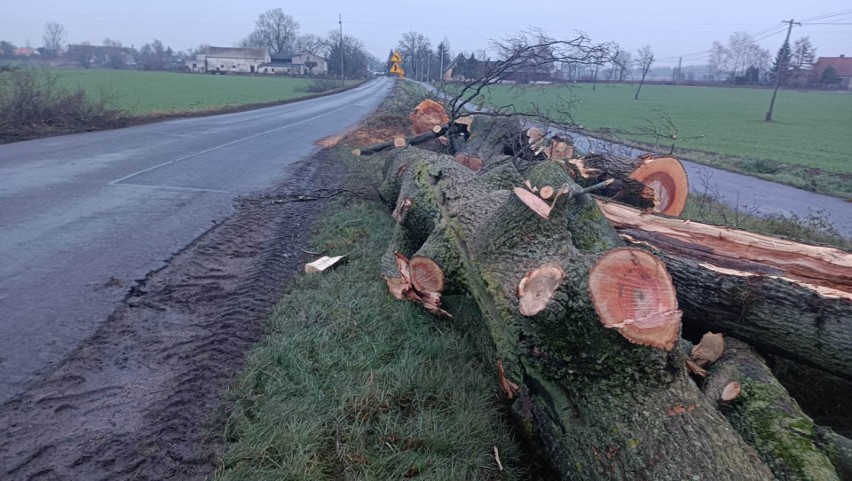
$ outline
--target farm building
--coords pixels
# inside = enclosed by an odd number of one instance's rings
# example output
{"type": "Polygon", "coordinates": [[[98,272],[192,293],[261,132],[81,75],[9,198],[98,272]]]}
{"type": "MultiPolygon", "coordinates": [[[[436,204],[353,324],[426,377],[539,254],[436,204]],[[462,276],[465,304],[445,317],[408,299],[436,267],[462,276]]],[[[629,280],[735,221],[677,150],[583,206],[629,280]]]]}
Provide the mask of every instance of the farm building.
{"type": "Polygon", "coordinates": [[[821,82],[827,69],[832,69],[840,85],[847,90],[852,90],[852,59],[842,55],[839,57],[819,57],[813,67],[813,73],[815,82],[821,82]]]}
{"type": "Polygon", "coordinates": [[[186,62],[187,69],[192,72],[207,73],[255,73],[273,75],[325,75],[328,71],[327,63],[324,58],[308,53],[270,55],[266,49],[260,48],[239,48],[209,47],[205,53],[199,54],[193,59],[186,62]]]}
{"type": "Polygon", "coordinates": [[[259,67],[258,72],[263,74],[308,75],[324,75],[328,73],[327,61],[323,58],[309,53],[299,53],[297,54],[281,54],[271,55],[271,61],[259,67]]]}

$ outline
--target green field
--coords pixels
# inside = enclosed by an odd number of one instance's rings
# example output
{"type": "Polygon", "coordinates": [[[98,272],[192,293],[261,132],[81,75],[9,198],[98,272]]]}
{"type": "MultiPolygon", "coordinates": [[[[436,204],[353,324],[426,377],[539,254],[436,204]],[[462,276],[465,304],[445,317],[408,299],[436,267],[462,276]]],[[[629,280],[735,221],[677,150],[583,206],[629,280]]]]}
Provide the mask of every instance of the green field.
{"type": "MultiPolygon", "coordinates": [[[[620,138],[653,143],[655,138],[641,135],[639,131],[650,126],[649,120],[662,125],[661,113],[668,115],[677,130],[676,147],[737,157],[803,165],[841,173],[852,173],[852,94],[832,92],[779,91],[772,123],[763,122],[773,91],[765,89],[645,85],[638,100],[633,100],[636,86],[599,84],[593,92],[591,84],[578,84],[570,86],[493,86],[486,94],[486,103],[493,106],[512,104],[518,111],[529,112],[535,103],[543,109],[555,104],[559,97],[577,99],[570,112],[575,122],[590,130],[606,128],[621,131],[620,138]]],[[[664,138],[660,143],[668,148],[672,142],[664,138]]]]}
{"type": "MultiPolygon", "coordinates": [[[[315,94],[304,90],[312,79],[212,75],[158,72],[103,70],[51,70],[58,78],[60,85],[70,88],[83,87],[89,95],[96,99],[104,92],[111,100],[111,106],[131,114],[140,115],[209,110],[244,105],[271,103],[299,98],[315,94]]],[[[356,81],[348,81],[347,85],[353,85],[356,81]]]]}

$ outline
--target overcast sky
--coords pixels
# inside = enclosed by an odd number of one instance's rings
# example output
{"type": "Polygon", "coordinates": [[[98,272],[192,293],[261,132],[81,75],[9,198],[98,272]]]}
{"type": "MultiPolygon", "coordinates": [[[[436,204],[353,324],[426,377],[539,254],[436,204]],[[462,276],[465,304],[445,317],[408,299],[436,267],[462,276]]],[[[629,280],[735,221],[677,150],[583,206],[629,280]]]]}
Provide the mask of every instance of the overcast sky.
{"type": "Polygon", "coordinates": [[[382,58],[396,45],[403,32],[415,30],[427,35],[434,45],[446,36],[453,52],[485,49],[491,39],[532,27],[540,27],[553,36],[565,38],[581,30],[598,42],[615,41],[631,51],[650,43],[659,60],[658,65],[676,64],[678,56],[684,56],[684,64],[704,63],[705,52],[714,40],[723,40],[735,30],[757,34],[761,44],[775,54],[786,33],[781,20],[790,18],[810,24],[794,28],[792,38],[809,35],[820,56],[852,55],[852,4],[847,0],[821,0],[809,2],[786,0],[722,0],[699,2],[688,0],[627,1],[613,0],[598,2],[562,0],[499,2],[495,0],[411,1],[402,0],[277,2],[258,0],[215,2],[206,0],[0,0],[0,40],[7,40],[19,46],[41,47],[44,24],[49,21],[59,22],[68,31],[68,43],[87,41],[97,45],[107,38],[138,47],[157,38],[178,51],[204,43],[219,46],[230,46],[251,32],[258,14],[278,6],[300,23],[302,33],[326,34],[329,30],[338,28],[338,14],[342,14],[344,33],[360,38],[370,53],[382,58]],[[837,13],[844,14],[821,18],[816,17],[837,13]]]}

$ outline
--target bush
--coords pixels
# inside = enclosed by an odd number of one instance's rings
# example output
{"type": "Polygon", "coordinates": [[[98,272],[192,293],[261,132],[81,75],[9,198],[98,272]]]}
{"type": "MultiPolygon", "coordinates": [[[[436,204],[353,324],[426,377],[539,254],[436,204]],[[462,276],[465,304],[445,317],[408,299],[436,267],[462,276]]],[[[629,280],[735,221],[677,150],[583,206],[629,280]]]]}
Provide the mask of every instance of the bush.
{"type": "Polygon", "coordinates": [[[29,68],[18,68],[6,66],[0,68],[0,143],[22,140],[47,135],[93,130],[115,125],[121,121],[120,111],[110,107],[111,97],[103,93],[98,101],[91,100],[83,89],[70,90],[58,86],[57,76],[44,70],[29,68]]]}
{"type": "Polygon", "coordinates": [[[304,87],[304,91],[314,93],[320,93],[335,89],[341,87],[340,82],[341,81],[327,78],[318,78],[314,79],[304,87]]]}

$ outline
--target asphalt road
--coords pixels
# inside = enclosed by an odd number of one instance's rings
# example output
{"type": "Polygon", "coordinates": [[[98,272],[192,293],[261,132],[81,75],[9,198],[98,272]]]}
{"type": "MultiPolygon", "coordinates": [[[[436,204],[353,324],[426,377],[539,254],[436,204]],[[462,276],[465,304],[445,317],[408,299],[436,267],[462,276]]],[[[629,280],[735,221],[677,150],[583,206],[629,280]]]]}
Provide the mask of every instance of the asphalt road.
{"type": "Polygon", "coordinates": [[[233,114],[177,120],[117,130],[43,139],[0,146],[0,403],[6,402],[58,366],[79,343],[94,334],[137,280],[164,266],[167,260],[233,211],[233,199],[269,188],[287,178],[292,164],[320,149],[313,142],[347,128],[372,111],[390,91],[393,81],[380,78],[348,92],[281,106],[233,114]]]}

